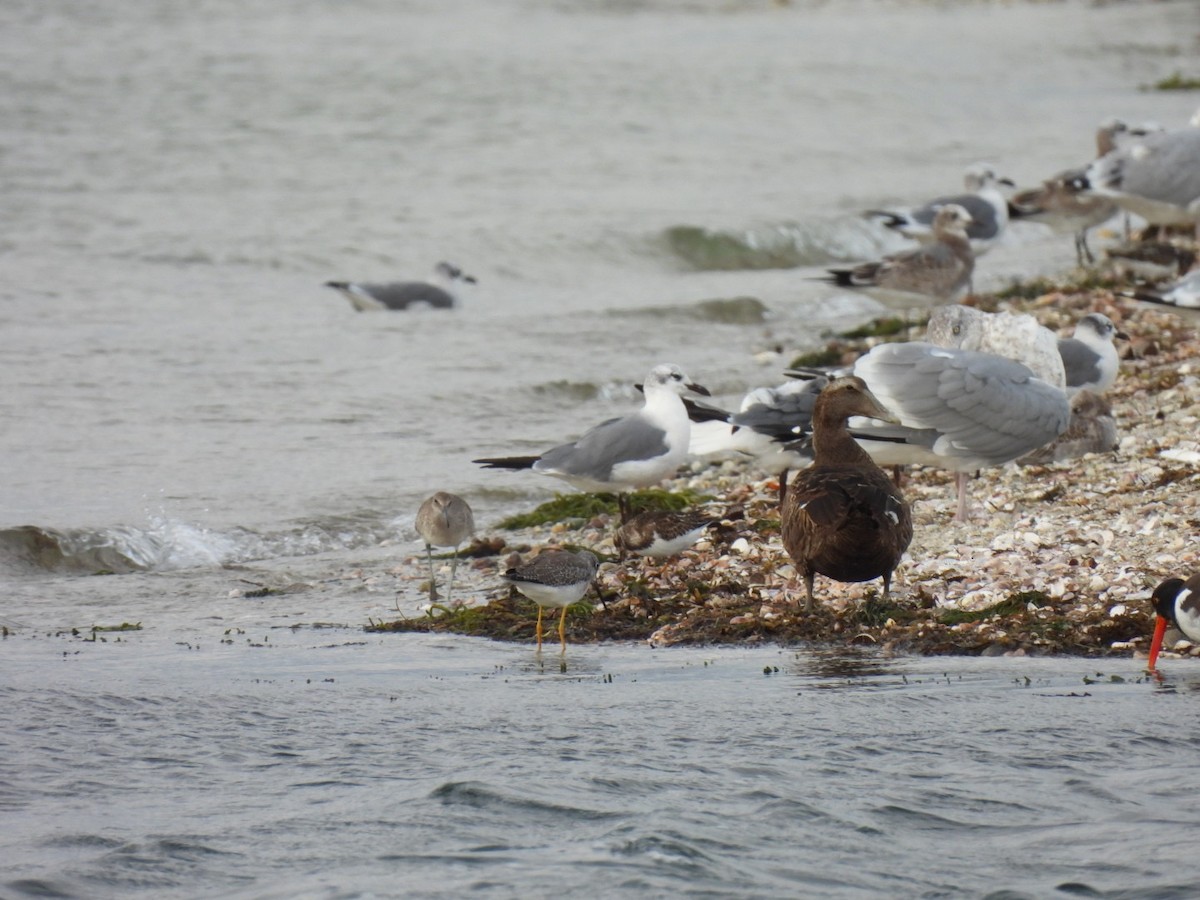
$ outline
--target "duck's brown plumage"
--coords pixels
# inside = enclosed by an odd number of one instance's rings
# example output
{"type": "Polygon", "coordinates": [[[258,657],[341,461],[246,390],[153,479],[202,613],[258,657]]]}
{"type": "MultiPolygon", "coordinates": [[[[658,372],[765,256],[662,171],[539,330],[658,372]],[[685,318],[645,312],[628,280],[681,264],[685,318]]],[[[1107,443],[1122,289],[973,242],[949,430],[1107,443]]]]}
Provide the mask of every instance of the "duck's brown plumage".
{"type": "Polygon", "coordinates": [[[812,605],[814,576],[818,573],[842,582],[859,582],[883,577],[885,597],[889,590],[891,576],[913,536],[911,511],[901,492],[848,433],[847,419],[855,414],[885,419],[888,415],[860,378],[849,376],[832,381],[818,397],[813,416],[814,464],[796,474],[787,491],[781,513],[783,544],[806,582],[808,609],[812,605]]]}

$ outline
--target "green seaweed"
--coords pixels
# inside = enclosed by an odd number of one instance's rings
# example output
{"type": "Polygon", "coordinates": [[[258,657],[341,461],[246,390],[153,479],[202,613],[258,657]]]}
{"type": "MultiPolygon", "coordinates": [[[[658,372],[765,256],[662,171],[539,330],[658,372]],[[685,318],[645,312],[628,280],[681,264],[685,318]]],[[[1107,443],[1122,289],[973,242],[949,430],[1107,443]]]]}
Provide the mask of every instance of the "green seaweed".
{"type": "MultiPolygon", "coordinates": [[[[583,524],[598,515],[616,516],[619,510],[615,495],[579,493],[575,494],[556,494],[554,499],[541,504],[532,511],[516,514],[500,521],[496,527],[507,530],[515,530],[575,521],[583,524]]],[[[631,513],[649,509],[670,510],[682,510],[710,499],[708,495],[687,489],[674,492],[660,489],[649,489],[628,494],[631,513]]]]}
{"type": "Polygon", "coordinates": [[[1099,272],[1083,271],[1061,279],[1055,279],[1040,277],[1024,280],[1014,280],[1006,287],[994,293],[995,298],[1003,300],[1020,299],[1033,300],[1051,293],[1081,293],[1087,291],[1101,289],[1113,289],[1121,283],[1112,277],[1099,272]]]}
{"type": "Polygon", "coordinates": [[[90,630],[92,633],[103,632],[114,632],[137,631],[143,630],[140,622],[134,623],[123,622],[119,625],[113,626],[101,626],[93,625],[90,630]]]}
{"type": "Polygon", "coordinates": [[[858,340],[875,337],[890,337],[905,333],[912,323],[898,317],[884,317],[875,319],[858,327],[839,334],[841,338],[852,340],[858,340]]]}
{"type": "Polygon", "coordinates": [[[938,619],[942,624],[949,625],[977,622],[997,616],[1010,616],[1025,611],[1031,603],[1036,606],[1046,606],[1049,602],[1048,596],[1040,591],[1026,591],[1013,594],[1001,601],[979,610],[949,610],[942,613],[938,619]]]}
{"type": "Polygon", "coordinates": [[[1166,91],[1185,91],[1200,90],[1200,78],[1184,76],[1179,70],[1150,85],[1143,85],[1141,90],[1166,91]]]}
{"type": "Polygon", "coordinates": [[[821,349],[804,353],[794,358],[789,365],[789,368],[821,368],[840,364],[844,351],[836,345],[831,344],[821,349]]]}

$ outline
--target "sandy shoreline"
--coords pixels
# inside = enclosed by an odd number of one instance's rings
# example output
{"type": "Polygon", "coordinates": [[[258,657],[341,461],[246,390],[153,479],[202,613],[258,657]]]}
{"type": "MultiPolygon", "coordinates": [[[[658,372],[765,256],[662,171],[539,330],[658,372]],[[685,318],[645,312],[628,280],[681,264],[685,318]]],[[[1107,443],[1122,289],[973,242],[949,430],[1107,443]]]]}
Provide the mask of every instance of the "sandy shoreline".
{"type": "MultiPolygon", "coordinates": [[[[1116,296],[1108,289],[1063,289],[1029,301],[974,298],[983,307],[1031,312],[1050,328],[1064,334],[1085,312],[1102,311],[1132,338],[1122,346],[1121,374],[1108,396],[1117,423],[1119,450],[1040,466],[1006,466],[982,471],[970,487],[975,513],[969,523],[953,522],[954,494],[950,472],[913,468],[903,486],[914,510],[915,536],[886,601],[879,600],[880,583],[843,584],[817,578],[818,609],[807,616],[779,537],[774,480],[761,478],[738,463],[694,464],[692,474],[668,485],[713,496],[710,506],[731,516],[694,549],[660,566],[639,560],[603,566],[599,580],[606,607],[580,605],[567,616],[568,640],[644,639],[657,646],[687,643],[848,643],[904,653],[1132,655],[1145,652],[1151,628],[1149,593],[1162,578],[1200,571],[1200,342],[1195,329],[1172,314],[1116,296]]],[[[481,534],[494,552],[460,565],[461,597],[468,597],[468,610],[370,625],[381,630],[461,632],[523,642],[534,635],[534,604],[512,596],[497,576],[520,553],[546,545],[585,547],[615,561],[610,516],[598,515],[588,522],[481,534]]],[[[389,571],[398,591],[411,591],[428,576],[423,556],[413,556],[389,571]]]]}

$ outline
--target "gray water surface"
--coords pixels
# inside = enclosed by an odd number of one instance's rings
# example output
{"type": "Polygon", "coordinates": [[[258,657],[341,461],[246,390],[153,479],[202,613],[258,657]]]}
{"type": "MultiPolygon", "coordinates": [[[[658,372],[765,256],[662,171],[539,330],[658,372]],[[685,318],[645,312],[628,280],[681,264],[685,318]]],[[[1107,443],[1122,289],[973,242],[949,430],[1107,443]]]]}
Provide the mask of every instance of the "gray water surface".
{"type": "MultiPolygon", "coordinates": [[[[9,0],[0,7],[0,461],[0,897],[1022,896],[1190,897],[1200,893],[1188,786],[1196,777],[1195,663],[1169,660],[1166,684],[1141,682],[1138,663],[1031,660],[889,660],[771,648],[657,651],[625,645],[568,648],[565,672],[524,645],[362,633],[363,624],[418,608],[420,589],[382,576],[417,550],[412,520],[421,497],[442,488],[468,497],[482,529],[562,488],[534,476],[481,471],[471,458],[543,450],[639,403],[633,384],[655,363],[673,360],[729,403],[753,385],[774,384],[792,353],[885,310],[811,280],[829,262],[860,259],[905,246],[862,220],[860,211],[956,191],[964,166],[988,159],[1024,186],[1090,158],[1095,125],[1111,116],[1181,125],[1194,113],[1195,96],[1141,90],[1195,58],[1195,3],[704,2],[563,2],[532,0],[79,3],[9,0]],[[323,281],[419,278],[445,258],[480,278],[458,311],[417,315],[358,314],[323,281]],[[742,296],[762,302],[761,318],[718,317],[703,301],[742,296]]],[[[978,263],[977,288],[1072,265],[1071,239],[1027,226],[978,263]]]]}

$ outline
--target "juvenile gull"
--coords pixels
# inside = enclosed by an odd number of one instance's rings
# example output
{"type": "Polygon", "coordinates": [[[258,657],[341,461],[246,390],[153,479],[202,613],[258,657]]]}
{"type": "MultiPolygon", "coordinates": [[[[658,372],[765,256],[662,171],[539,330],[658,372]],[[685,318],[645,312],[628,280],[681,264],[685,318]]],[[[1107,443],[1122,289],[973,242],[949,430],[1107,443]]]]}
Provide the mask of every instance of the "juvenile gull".
{"type": "Polygon", "coordinates": [[[424,541],[430,570],[430,601],[436,600],[436,583],[432,552],[433,547],[453,547],[453,554],[447,594],[447,604],[452,596],[453,583],[458,559],[458,547],[474,533],[475,526],[472,510],[464,499],[448,492],[440,491],[427,498],[420,506],[415,521],[416,530],[424,541]]]}
{"type": "Polygon", "coordinates": [[[912,250],[887,256],[879,261],[863,263],[851,268],[829,269],[829,276],[822,279],[842,287],[861,288],[881,298],[897,295],[918,295],[943,301],[955,299],[969,288],[974,266],[974,257],[966,230],[973,217],[959,204],[949,204],[938,209],[932,223],[933,241],[912,250]]]}
{"type": "Polygon", "coordinates": [[[625,492],[654,485],[674,474],[687,457],[690,432],[688,413],[681,398],[687,392],[709,395],[708,390],[691,382],[679,366],[672,364],[659,364],[650,371],[644,382],[644,403],[641,409],[627,416],[608,420],[592,428],[576,441],[560,445],[536,456],[473,459],[484,467],[516,470],[527,469],[562,479],[583,492],[617,492],[623,522],[627,520],[629,511],[625,492]]]}
{"type": "Polygon", "coordinates": [[[1200,230],[1200,128],[1186,128],[1151,133],[1132,141],[1124,142],[1091,164],[1074,183],[1078,189],[1111,199],[1126,210],[1140,216],[1153,225],[1192,224],[1200,230]]]}
{"type": "Polygon", "coordinates": [[[1156,616],[1156,625],[1149,652],[1148,669],[1154,670],[1168,624],[1176,627],[1191,641],[1200,643],[1200,573],[1185,580],[1178,578],[1170,578],[1158,585],[1151,596],[1156,616]]]}
{"type": "Polygon", "coordinates": [[[859,377],[849,376],[833,380],[819,395],[813,417],[814,464],[795,475],[781,510],[782,541],[806,586],[806,610],[812,609],[814,577],[817,573],[842,582],[860,582],[882,577],[884,598],[888,595],[892,574],[912,539],[913,529],[911,510],[897,487],[848,433],[847,422],[852,415],[886,420],[891,416],[859,377]]]}
{"type": "Polygon", "coordinates": [[[721,516],[694,510],[675,511],[653,510],[639,513],[620,526],[614,537],[614,544],[619,550],[650,558],[662,558],[676,555],[693,546],[708,528],[720,521],[721,516]]]}
{"type": "Polygon", "coordinates": [[[544,608],[561,608],[558,631],[563,653],[566,649],[565,632],[565,618],[568,607],[582,598],[595,578],[599,564],[597,557],[589,551],[546,550],[527,563],[507,570],[502,577],[539,607],[536,629],[537,651],[541,651],[543,634],[542,625],[544,608]]]}
{"type": "Polygon", "coordinates": [[[381,283],[368,283],[335,281],[325,282],[326,286],[336,289],[346,297],[357,311],[389,310],[404,310],[419,306],[426,306],[438,309],[448,309],[454,307],[458,302],[457,282],[476,283],[475,278],[462,272],[458,267],[444,261],[437,264],[429,281],[420,281],[381,283]]]}
{"type": "Polygon", "coordinates": [[[1105,393],[1115,381],[1119,367],[1119,355],[1113,342],[1115,338],[1128,339],[1127,335],[1119,331],[1108,317],[1098,313],[1092,313],[1081,319],[1077,324],[1072,337],[1058,339],[1058,350],[1063,362],[1068,396],[1072,397],[1082,389],[1100,394],[1105,393]]]}
{"type": "Polygon", "coordinates": [[[1104,397],[1087,390],[1082,390],[1071,396],[1071,418],[1067,429],[1052,442],[1018,459],[1017,463],[1022,466],[1043,465],[1077,458],[1090,453],[1106,453],[1115,451],[1118,447],[1116,422],[1111,405],[1104,397]]]}
{"type": "Polygon", "coordinates": [[[885,227],[923,242],[936,240],[934,223],[938,209],[952,204],[963,207],[972,218],[965,230],[975,255],[982,255],[1001,238],[1009,220],[1009,202],[997,186],[1015,187],[1011,180],[998,177],[990,165],[978,162],[965,170],[964,181],[967,193],[939,197],[920,207],[907,210],[869,210],[866,215],[880,217],[885,227]]]}
{"type": "MultiPolygon", "coordinates": [[[[1117,211],[1117,205],[1109,198],[1081,193],[1076,185],[1086,170],[1085,166],[1065,170],[1044,181],[1041,186],[1016,193],[1009,201],[1010,217],[1047,224],[1054,231],[1073,231],[1078,265],[1095,262],[1095,258],[1087,243],[1087,231],[1111,218],[1117,211]]],[[[1117,119],[1108,119],[1099,126],[1095,138],[1097,159],[1116,149],[1118,136],[1129,134],[1128,125],[1117,119]]]]}

